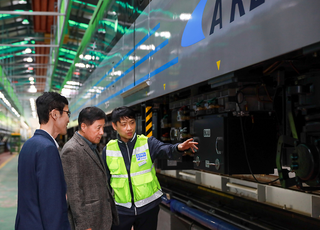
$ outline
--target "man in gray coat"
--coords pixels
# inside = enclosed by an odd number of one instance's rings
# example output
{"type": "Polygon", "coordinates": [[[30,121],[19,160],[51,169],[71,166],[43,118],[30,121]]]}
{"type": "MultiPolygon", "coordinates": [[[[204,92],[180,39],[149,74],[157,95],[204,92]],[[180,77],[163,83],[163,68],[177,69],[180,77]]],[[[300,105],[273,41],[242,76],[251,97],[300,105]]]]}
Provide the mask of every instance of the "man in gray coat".
{"type": "Polygon", "coordinates": [[[94,230],[106,230],[111,229],[112,224],[118,225],[118,216],[108,182],[105,166],[97,149],[97,145],[100,141],[104,132],[104,127],[106,120],[106,115],[102,110],[96,107],[87,107],[82,110],[79,115],[78,120],[79,131],[74,134],[73,136],[64,146],[61,153],[61,157],[67,188],[67,196],[69,221],[72,229],[79,230],[83,230],[87,229],[94,230]]]}

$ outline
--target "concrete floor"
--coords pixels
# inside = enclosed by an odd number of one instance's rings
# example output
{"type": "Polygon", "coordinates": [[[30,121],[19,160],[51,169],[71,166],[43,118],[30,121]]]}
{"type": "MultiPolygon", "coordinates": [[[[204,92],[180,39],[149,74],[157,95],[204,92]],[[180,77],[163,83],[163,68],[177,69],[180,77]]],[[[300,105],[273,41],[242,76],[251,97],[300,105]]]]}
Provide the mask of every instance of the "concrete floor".
{"type": "Polygon", "coordinates": [[[13,230],[14,228],[16,214],[17,208],[17,169],[18,155],[12,155],[8,152],[0,154],[0,230],[13,230]]]}
{"type": "MultiPolygon", "coordinates": [[[[18,177],[17,170],[18,158],[18,154],[11,155],[8,151],[4,153],[0,154],[0,230],[14,230],[15,220],[17,209],[17,181],[18,177]]],[[[184,230],[203,230],[202,228],[198,227],[194,224],[185,222],[175,216],[175,215],[165,208],[161,207],[158,219],[158,229],[165,230],[177,230],[175,229],[184,230]]]]}

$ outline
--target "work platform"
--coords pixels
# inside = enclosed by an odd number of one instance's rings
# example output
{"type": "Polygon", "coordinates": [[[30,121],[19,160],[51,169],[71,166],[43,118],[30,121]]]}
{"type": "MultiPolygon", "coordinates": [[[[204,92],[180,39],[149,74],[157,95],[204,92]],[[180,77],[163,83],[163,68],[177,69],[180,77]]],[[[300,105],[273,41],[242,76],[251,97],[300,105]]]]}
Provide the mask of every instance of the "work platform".
{"type": "Polygon", "coordinates": [[[4,153],[0,154],[0,230],[13,230],[14,226],[17,208],[17,183],[18,177],[17,173],[18,155],[11,155],[9,151],[4,153]]]}

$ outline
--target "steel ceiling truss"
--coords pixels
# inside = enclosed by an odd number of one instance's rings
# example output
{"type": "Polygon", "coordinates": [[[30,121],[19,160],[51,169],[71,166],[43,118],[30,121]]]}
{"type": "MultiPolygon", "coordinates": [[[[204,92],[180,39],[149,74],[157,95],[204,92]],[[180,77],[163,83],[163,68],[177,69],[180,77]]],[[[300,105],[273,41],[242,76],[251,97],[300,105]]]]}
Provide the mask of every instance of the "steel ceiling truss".
{"type": "Polygon", "coordinates": [[[139,14],[134,8],[135,0],[86,0],[82,1],[74,0],[70,1],[64,0],[59,1],[65,8],[58,9],[58,0],[25,0],[26,4],[19,4],[20,1],[0,0],[0,66],[3,66],[3,70],[13,89],[17,91],[19,95],[28,94],[27,90],[30,86],[29,78],[33,77],[34,84],[37,88],[37,94],[46,91],[60,91],[68,81],[74,81],[83,84],[106,57],[116,43],[139,14]],[[93,55],[94,59],[83,58],[87,55],[93,55]],[[59,20],[64,16],[64,24],[59,20]],[[57,34],[59,28],[62,32],[57,34]]]}

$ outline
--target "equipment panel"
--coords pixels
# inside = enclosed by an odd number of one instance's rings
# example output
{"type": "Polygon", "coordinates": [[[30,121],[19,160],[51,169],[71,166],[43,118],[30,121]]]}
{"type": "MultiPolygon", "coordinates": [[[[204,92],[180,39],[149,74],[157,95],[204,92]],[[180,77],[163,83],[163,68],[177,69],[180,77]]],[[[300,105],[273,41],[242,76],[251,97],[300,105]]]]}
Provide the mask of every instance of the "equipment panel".
{"type": "Polygon", "coordinates": [[[244,117],[240,117],[215,115],[205,116],[195,120],[195,140],[199,142],[199,150],[195,155],[195,168],[223,174],[250,174],[255,173],[264,174],[273,173],[275,166],[275,158],[277,138],[276,137],[276,124],[274,116],[253,115],[244,117]]]}

